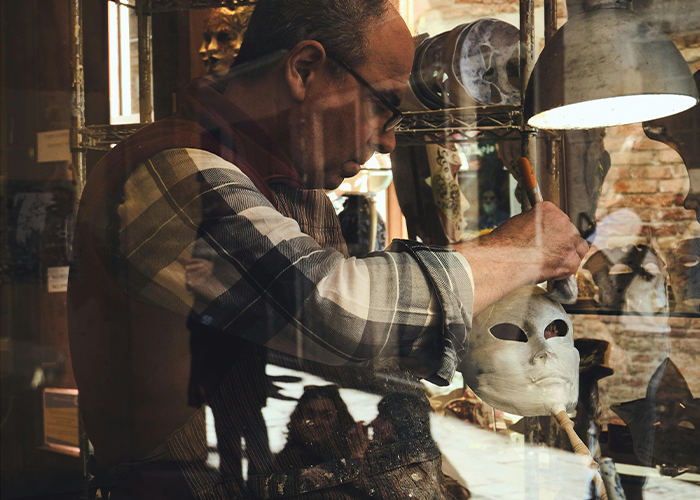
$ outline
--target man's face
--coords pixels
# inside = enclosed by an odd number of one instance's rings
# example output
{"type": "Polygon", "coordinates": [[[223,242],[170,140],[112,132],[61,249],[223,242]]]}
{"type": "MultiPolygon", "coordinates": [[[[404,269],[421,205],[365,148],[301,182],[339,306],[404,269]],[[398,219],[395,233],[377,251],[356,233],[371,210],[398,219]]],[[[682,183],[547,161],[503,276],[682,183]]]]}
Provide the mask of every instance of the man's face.
{"type": "Polygon", "coordinates": [[[300,430],[302,436],[306,442],[312,444],[325,442],[331,439],[333,433],[338,425],[338,411],[333,402],[327,398],[317,398],[310,401],[308,405],[303,409],[302,413],[304,420],[300,430]]]}
{"type": "MultiPolygon", "coordinates": [[[[333,78],[325,68],[304,103],[295,137],[292,141],[293,160],[300,171],[308,188],[336,189],[343,180],[359,173],[361,166],[372,157],[375,151],[387,153],[394,149],[395,143],[394,131],[384,132],[384,125],[393,113],[383,106],[370,91],[344,69],[339,77],[333,78]]],[[[413,60],[413,45],[411,35],[402,19],[393,10],[371,28],[367,37],[369,45],[368,57],[362,65],[353,69],[393,105],[398,106],[404,95],[413,60]]]]}

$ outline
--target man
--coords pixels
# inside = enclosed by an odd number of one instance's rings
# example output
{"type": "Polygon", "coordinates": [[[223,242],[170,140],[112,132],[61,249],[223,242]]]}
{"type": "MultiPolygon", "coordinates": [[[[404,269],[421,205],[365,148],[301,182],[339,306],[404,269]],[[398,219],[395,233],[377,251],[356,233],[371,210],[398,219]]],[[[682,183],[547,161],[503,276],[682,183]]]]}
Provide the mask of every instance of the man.
{"type": "MultiPolygon", "coordinates": [[[[114,498],[343,498],[349,488],[356,497],[404,498],[413,494],[409,475],[390,492],[362,492],[354,482],[425,462],[439,472],[439,450],[428,440],[422,445],[399,443],[361,458],[323,464],[324,471],[334,471],[321,486],[307,479],[314,476],[299,463],[272,464],[268,435],[273,429],[260,410],[273,392],[264,367],[269,362],[315,373],[342,386],[386,394],[400,390],[415,394],[419,376],[443,385],[451,379],[463,353],[472,315],[517,286],[572,275],[588,247],[563,213],[547,202],[509,221],[485,238],[446,250],[404,241],[362,259],[349,259],[332,206],[324,192],[356,173],[375,151],[387,153],[395,146],[393,126],[412,64],[412,37],[397,12],[384,0],[261,0],[255,8],[228,87],[198,79],[186,90],[183,108],[173,117],[149,126],[114,148],[93,170],[82,197],[77,230],[81,266],[69,291],[72,352],[83,420],[94,447],[102,488],[114,498]],[[205,402],[215,417],[218,459],[213,461],[204,426],[205,402]],[[249,477],[242,471],[244,439],[249,477]],[[402,456],[398,464],[380,456],[402,456]]],[[[435,476],[434,496],[440,499],[440,476],[435,476]]]]}

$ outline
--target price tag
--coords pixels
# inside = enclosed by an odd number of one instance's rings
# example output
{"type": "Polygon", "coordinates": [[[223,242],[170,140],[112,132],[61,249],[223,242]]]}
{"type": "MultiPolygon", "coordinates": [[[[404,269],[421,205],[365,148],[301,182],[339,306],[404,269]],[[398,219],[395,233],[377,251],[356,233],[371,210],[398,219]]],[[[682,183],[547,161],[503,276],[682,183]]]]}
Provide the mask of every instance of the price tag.
{"type": "Polygon", "coordinates": [[[68,279],[69,273],[69,266],[61,266],[59,267],[52,267],[47,269],[47,285],[49,293],[67,292],[68,279]]]}
{"type": "Polygon", "coordinates": [[[72,389],[44,388],[44,446],[59,452],[77,456],[79,452],[79,426],[78,403],[78,390],[72,389]]]}

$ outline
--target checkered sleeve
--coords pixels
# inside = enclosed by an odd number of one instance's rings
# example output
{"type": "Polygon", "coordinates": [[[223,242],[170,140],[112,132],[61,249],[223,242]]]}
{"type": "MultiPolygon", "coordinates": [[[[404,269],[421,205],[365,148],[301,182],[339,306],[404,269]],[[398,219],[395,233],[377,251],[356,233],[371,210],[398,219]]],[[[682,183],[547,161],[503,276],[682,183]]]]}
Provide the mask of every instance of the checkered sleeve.
{"type": "Polygon", "coordinates": [[[177,312],[195,321],[290,354],[328,364],[363,364],[378,358],[395,357],[412,367],[418,374],[440,384],[450,380],[464,351],[472,315],[473,287],[469,265],[459,253],[402,240],[396,241],[385,252],[378,252],[361,259],[347,259],[334,249],[325,249],[299,229],[297,222],[280,214],[237,167],[206,151],[176,148],[162,152],[137,167],[125,182],[123,202],[119,205],[119,251],[124,262],[122,275],[114,277],[130,297],[177,312]]]}

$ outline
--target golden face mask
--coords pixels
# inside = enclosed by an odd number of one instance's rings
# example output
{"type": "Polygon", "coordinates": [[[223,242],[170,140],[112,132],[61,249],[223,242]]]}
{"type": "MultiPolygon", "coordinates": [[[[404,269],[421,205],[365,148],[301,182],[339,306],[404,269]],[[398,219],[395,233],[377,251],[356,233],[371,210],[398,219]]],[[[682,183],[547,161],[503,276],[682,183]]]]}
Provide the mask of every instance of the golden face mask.
{"type": "Polygon", "coordinates": [[[206,68],[206,75],[216,80],[225,76],[229,71],[239,51],[248,22],[252,12],[252,7],[240,7],[235,10],[224,8],[215,9],[211,11],[206,20],[202,46],[199,51],[206,68]]]}

